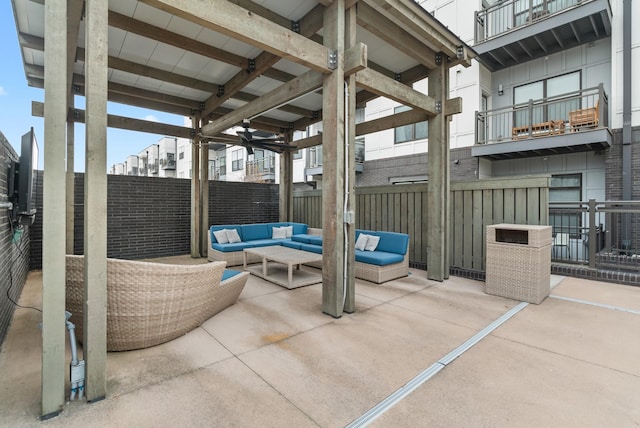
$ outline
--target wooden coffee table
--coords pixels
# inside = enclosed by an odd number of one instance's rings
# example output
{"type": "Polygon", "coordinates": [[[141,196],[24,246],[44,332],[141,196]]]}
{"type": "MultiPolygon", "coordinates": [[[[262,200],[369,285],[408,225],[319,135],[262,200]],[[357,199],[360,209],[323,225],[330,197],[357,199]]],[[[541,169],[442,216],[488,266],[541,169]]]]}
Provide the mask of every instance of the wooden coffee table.
{"type": "Polygon", "coordinates": [[[254,248],[244,249],[243,260],[243,266],[244,270],[275,284],[291,289],[322,282],[322,275],[315,272],[300,269],[300,264],[322,261],[322,254],[299,250],[282,246],[270,246],[254,248]],[[247,254],[255,255],[262,258],[262,264],[254,266],[247,266],[247,254]],[[285,269],[282,265],[287,265],[285,269]]]}

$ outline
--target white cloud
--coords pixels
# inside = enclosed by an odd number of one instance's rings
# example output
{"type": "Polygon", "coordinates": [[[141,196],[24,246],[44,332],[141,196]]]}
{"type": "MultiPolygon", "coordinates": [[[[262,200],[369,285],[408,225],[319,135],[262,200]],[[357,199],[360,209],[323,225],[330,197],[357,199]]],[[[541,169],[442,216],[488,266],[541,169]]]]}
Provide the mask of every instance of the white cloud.
{"type": "Polygon", "coordinates": [[[0,86],[0,96],[4,96],[8,95],[8,93],[3,86],[0,86]]]}
{"type": "Polygon", "coordinates": [[[156,116],[152,115],[146,115],[143,119],[147,121],[158,122],[159,122],[159,120],[156,116]]]}

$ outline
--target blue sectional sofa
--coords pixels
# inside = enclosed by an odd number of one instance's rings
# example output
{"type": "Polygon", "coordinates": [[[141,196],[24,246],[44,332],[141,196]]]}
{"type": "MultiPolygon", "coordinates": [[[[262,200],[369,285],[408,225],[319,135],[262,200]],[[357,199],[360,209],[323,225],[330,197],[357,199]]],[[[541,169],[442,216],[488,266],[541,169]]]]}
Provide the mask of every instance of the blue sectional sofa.
{"type": "MultiPolygon", "coordinates": [[[[322,230],[309,228],[305,223],[275,223],[236,225],[221,225],[211,226],[209,233],[208,259],[212,261],[222,260],[227,262],[227,266],[243,265],[243,249],[250,248],[275,245],[279,245],[311,252],[322,254],[322,230]],[[224,229],[235,229],[242,242],[235,243],[219,243],[213,233],[224,229]],[[273,227],[292,226],[292,237],[273,239],[273,227]]],[[[379,241],[374,251],[366,251],[355,249],[355,277],[377,283],[381,283],[408,275],[408,251],[409,235],[402,233],[379,231],[358,230],[356,232],[356,242],[361,233],[373,236],[379,237],[379,241]]],[[[261,260],[250,256],[246,262],[255,264],[261,260]]]]}
{"type": "MultiPolygon", "coordinates": [[[[276,223],[267,223],[236,225],[219,225],[211,226],[208,235],[209,244],[208,249],[208,260],[213,261],[226,261],[228,266],[235,266],[243,264],[243,249],[250,248],[278,245],[282,245],[283,242],[291,240],[291,238],[285,238],[273,239],[273,228],[292,226],[292,234],[306,234],[308,229],[307,224],[284,222],[278,222],[276,223]],[[223,229],[236,231],[241,241],[236,243],[219,243],[214,233],[223,229]]],[[[248,263],[254,263],[261,260],[249,257],[248,263]]]]}

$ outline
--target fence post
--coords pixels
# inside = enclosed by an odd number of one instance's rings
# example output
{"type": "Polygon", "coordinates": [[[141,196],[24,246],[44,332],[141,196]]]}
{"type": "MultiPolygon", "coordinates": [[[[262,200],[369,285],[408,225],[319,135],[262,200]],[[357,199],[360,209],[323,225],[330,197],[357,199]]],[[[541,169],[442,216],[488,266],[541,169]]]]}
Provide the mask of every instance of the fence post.
{"type": "Polygon", "coordinates": [[[589,199],[588,204],[589,213],[588,211],[589,231],[589,244],[588,248],[589,254],[588,253],[589,261],[589,268],[595,268],[595,260],[597,240],[595,222],[596,215],[595,211],[596,205],[595,199],[589,199]]]}

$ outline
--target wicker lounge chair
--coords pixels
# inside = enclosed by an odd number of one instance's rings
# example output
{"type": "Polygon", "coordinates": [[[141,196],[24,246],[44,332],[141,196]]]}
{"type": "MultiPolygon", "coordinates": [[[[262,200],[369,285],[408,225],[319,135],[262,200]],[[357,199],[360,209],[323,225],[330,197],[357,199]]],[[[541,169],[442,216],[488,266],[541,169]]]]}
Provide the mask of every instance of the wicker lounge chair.
{"type": "MultiPolygon", "coordinates": [[[[107,351],[123,351],[151,347],[176,338],[199,326],[206,320],[234,303],[243,289],[250,273],[242,272],[220,283],[225,267],[224,261],[197,265],[179,265],[112,259],[107,259],[107,351]]],[[[72,315],[71,321],[75,324],[78,338],[83,339],[83,264],[83,256],[67,255],[66,260],[66,308],[72,315]]]]}

